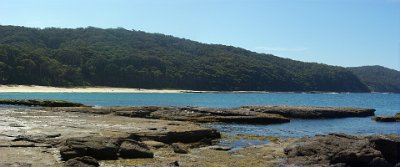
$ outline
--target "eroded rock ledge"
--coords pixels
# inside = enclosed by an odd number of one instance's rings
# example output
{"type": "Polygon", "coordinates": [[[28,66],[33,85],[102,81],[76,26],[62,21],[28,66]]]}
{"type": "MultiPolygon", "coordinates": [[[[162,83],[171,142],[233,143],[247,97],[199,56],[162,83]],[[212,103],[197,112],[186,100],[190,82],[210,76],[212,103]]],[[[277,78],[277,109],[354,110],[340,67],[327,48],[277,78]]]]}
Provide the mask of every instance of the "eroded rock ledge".
{"type": "Polygon", "coordinates": [[[79,103],[75,102],[71,102],[62,100],[23,100],[5,99],[0,99],[0,104],[11,105],[17,105],[28,106],[32,106],[51,107],[86,107],[86,105],[79,103]]]}
{"type": "Polygon", "coordinates": [[[377,116],[373,118],[375,121],[380,122],[400,122],[400,113],[397,113],[393,116],[377,116]]]}
{"type": "MultiPolygon", "coordinates": [[[[280,123],[289,122],[289,118],[301,118],[305,119],[328,118],[361,117],[373,116],[376,109],[364,108],[351,108],[329,107],[316,107],[294,106],[244,106],[237,108],[217,108],[195,107],[161,107],[155,106],[133,107],[108,107],[94,108],[80,103],[57,100],[6,100],[0,100],[0,104],[17,105],[33,106],[52,107],[45,110],[58,111],[77,112],[101,114],[111,114],[123,116],[145,118],[152,118],[170,120],[176,120],[198,122],[218,122],[235,123],[258,124],[280,123]]],[[[377,120],[380,120],[378,116],[377,120]]]]}
{"type": "Polygon", "coordinates": [[[329,134],[331,135],[326,135],[311,137],[301,138],[284,149],[285,153],[287,156],[287,164],[295,166],[326,166],[345,167],[349,166],[358,167],[387,167],[400,166],[400,137],[396,135],[356,136],[341,134],[329,134]]]}
{"type": "Polygon", "coordinates": [[[246,106],[242,107],[251,111],[272,114],[278,114],[290,118],[316,119],[317,118],[334,118],[355,117],[363,117],[374,116],[375,109],[367,108],[353,108],[345,107],[347,108],[339,107],[316,107],[296,106],[246,106]]]}
{"type": "Polygon", "coordinates": [[[247,106],[236,108],[216,108],[194,107],[167,107],[146,106],[142,107],[105,107],[95,108],[89,107],[47,108],[46,110],[58,112],[57,111],[75,112],[99,114],[110,114],[129,117],[147,118],[168,120],[187,121],[204,123],[209,122],[239,123],[248,124],[268,124],[289,122],[291,118],[315,119],[318,118],[332,118],[355,117],[362,117],[373,116],[375,109],[361,108],[343,108],[321,107],[282,106],[247,106]]]}
{"type": "Polygon", "coordinates": [[[213,108],[191,107],[166,107],[148,106],[143,107],[102,107],[98,108],[86,107],[73,107],[51,108],[46,108],[45,110],[57,112],[59,111],[72,112],[88,113],[97,114],[107,114],[130,117],[160,119],[165,120],[186,121],[203,123],[212,122],[237,123],[252,124],[264,124],[283,123],[291,121],[287,118],[277,114],[269,114],[251,111],[246,109],[236,108],[213,108]]]}
{"type": "Polygon", "coordinates": [[[123,161],[131,165],[130,159],[138,159],[161,166],[176,166],[180,164],[204,164],[208,161],[214,161],[225,164],[225,160],[219,160],[218,155],[234,161],[226,163],[232,164],[254,162],[255,166],[262,164],[275,164],[270,166],[276,166],[278,159],[287,159],[287,164],[299,164],[306,165],[315,164],[328,165],[379,164],[394,165],[397,161],[399,153],[398,138],[384,137],[358,137],[334,134],[301,139],[285,149],[287,155],[283,156],[283,146],[279,143],[273,147],[256,147],[219,155],[225,149],[213,149],[209,148],[202,151],[199,147],[212,144],[213,140],[221,137],[220,133],[215,130],[203,127],[193,122],[219,122],[257,124],[286,123],[291,118],[330,118],[373,115],[374,109],[344,108],[298,107],[282,106],[248,106],[236,108],[171,107],[148,106],[144,107],[104,107],[98,108],[82,106],[78,107],[61,107],[20,109],[12,108],[0,108],[0,166],[17,166],[34,164],[34,166],[96,166],[109,160],[113,163],[123,161]],[[246,155],[247,160],[241,161],[242,156],[234,157],[237,155],[246,155]],[[259,156],[254,157],[253,153],[262,152],[259,156]],[[171,158],[156,158],[160,155],[171,158]],[[207,156],[206,160],[197,155],[207,156]],[[211,151],[214,155],[205,153],[211,151]],[[190,154],[185,157],[180,154],[190,154]],[[269,161],[263,160],[267,156],[269,161]],[[323,149],[333,150],[327,152],[323,149]],[[197,150],[192,152],[191,148],[197,150]],[[148,161],[142,159],[153,159],[148,161]],[[345,158],[350,156],[350,160],[345,158]]]}

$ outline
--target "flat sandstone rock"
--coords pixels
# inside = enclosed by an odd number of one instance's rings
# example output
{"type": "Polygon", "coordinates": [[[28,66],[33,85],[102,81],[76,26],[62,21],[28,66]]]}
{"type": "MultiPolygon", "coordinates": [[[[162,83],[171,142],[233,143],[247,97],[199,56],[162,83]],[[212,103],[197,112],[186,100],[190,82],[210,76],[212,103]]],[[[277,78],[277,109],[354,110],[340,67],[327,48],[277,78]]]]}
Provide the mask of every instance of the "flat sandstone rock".
{"type": "Polygon", "coordinates": [[[347,108],[335,107],[317,107],[295,106],[245,106],[238,108],[218,108],[196,107],[163,107],[153,106],[135,107],[103,107],[99,108],[85,107],[72,107],[48,108],[45,110],[54,111],[81,112],[82,113],[107,114],[111,114],[128,117],[149,118],[184,121],[199,122],[203,123],[208,122],[238,123],[245,124],[264,124],[285,123],[290,121],[290,118],[315,119],[324,118],[334,118],[357,117],[366,117],[374,115],[375,109],[365,108],[353,108],[345,107],[347,108]]]}
{"type": "MultiPolygon", "coordinates": [[[[0,147],[0,166],[10,166],[18,164],[26,165],[33,164],[33,166],[60,166],[61,162],[60,148],[65,146],[65,141],[73,141],[79,139],[84,139],[91,142],[84,142],[84,149],[101,150],[109,149],[109,145],[100,145],[106,140],[112,140],[118,143],[117,149],[123,149],[126,151],[119,151],[119,154],[123,155],[127,152],[136,152],[136,146],[127,144],[123,141],[136,141],[151,140],[164,143],[169,143],[180,142],[187,143],[215,139],[221,137],[217,131],[188,122],[149,119],[124,117],[112,115],[102,115],[86,113],[60,112],[55,112],[33,109],[0,109],[0,143],[4,143],[0,147]],[[24,126],[10,126],[10,124],[16,124],[24,126]],[[100,142],[92,142],[97,138],[100,142]]],[[[100,159],[104,157],[99,155],[100,159]]]]}
{"type": "Polygon", "coordinates": [[[366,117],[374,115],[375,109],[367,108],[353,108],[345,107],[347,108],[335,107],[317,107],[295,106],[243,106],[242,108],[257,112],[272,114],[278,114],[290,118],[314,119],[319,118],[333,118],[356,117],[366,117]]]}

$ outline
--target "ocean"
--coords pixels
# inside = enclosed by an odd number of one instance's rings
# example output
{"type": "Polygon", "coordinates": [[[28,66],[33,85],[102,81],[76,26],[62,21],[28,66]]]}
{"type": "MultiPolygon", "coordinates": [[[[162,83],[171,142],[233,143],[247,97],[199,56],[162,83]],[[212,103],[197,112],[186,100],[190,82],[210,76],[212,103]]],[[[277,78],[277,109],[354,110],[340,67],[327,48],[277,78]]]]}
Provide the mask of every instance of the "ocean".
{"type": "MultiPolygon", "coordinates": [[[[285,105],[308,106],[345,107],[359,107],[372,108],[376,109],[375,115],[393,115],[400,111],[400,94],[376,93],[272,93],[0,93],[0,99],[52,99],[72,101],[95,106],[188,106],[211,107],[237,107],[245,105],[285,105]]],[[[291,137],[296,137],[311,136],[320,134],[337,133],[342,133],[362,135],[377,134],[400,134],[400,123],[384,123],[372,121],[370,116],[361,118],[320,119],[292,119],[290,123],[267,125],[218,124],[203,124],[205,126],[217,129],[226,135],[244,134],[266,136],[291,137]]]]}

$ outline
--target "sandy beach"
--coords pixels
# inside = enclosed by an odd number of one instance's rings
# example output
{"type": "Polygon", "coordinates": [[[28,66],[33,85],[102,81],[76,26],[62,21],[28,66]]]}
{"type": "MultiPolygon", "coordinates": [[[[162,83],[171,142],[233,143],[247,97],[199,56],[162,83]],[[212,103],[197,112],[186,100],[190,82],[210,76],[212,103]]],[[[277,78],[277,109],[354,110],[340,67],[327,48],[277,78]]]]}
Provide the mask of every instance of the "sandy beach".
{"type": "Polygon", "coordinates": [[[201,91],[195,90],[173,89],[154,89],[132,88],[106,87],[99,86],[89,87],[55,87],[49,86],[27,85],[0,85],[0,93],[11,92],[38,92],[42,93],[61,92],[71,92],[94,93],[150,93],[319,93],[336,94],[341,92],[330,92],[316,91],[294,92],[290,92],[268,91],[201,91]]]}
{"type": "Polygon", "coordinates": [[[73,88],[59,87],[42,86],[32,85],[0,85],[0,92],[89,92],[87,93],[92,92],[113,93],[117,92],[126,93],[177,93],[192,92],[189,90],[171,90],[151,89],[129,88],[125,88],[105,87],[71,87],[73,88]]]}

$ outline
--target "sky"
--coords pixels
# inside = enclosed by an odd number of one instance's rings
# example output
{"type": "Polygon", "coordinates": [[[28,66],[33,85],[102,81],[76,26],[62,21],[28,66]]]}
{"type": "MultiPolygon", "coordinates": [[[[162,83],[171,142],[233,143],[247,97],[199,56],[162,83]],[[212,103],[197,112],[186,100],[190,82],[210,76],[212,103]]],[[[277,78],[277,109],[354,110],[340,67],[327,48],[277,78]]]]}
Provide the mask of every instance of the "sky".
{"type": "Polygon", "coordinates": [[[348,67],[368,65],[380,65],[394,69],[400,70],[400,0],[0,0],[0,25],[14,25],[41,28],[50,27],[71,28],[92,26],[102,28],[115,28],[119,27],[150,32],[162,33],[205,43],[230,45],[261,53],[270,53],[278,56],[296,60],[348,67]]]}

